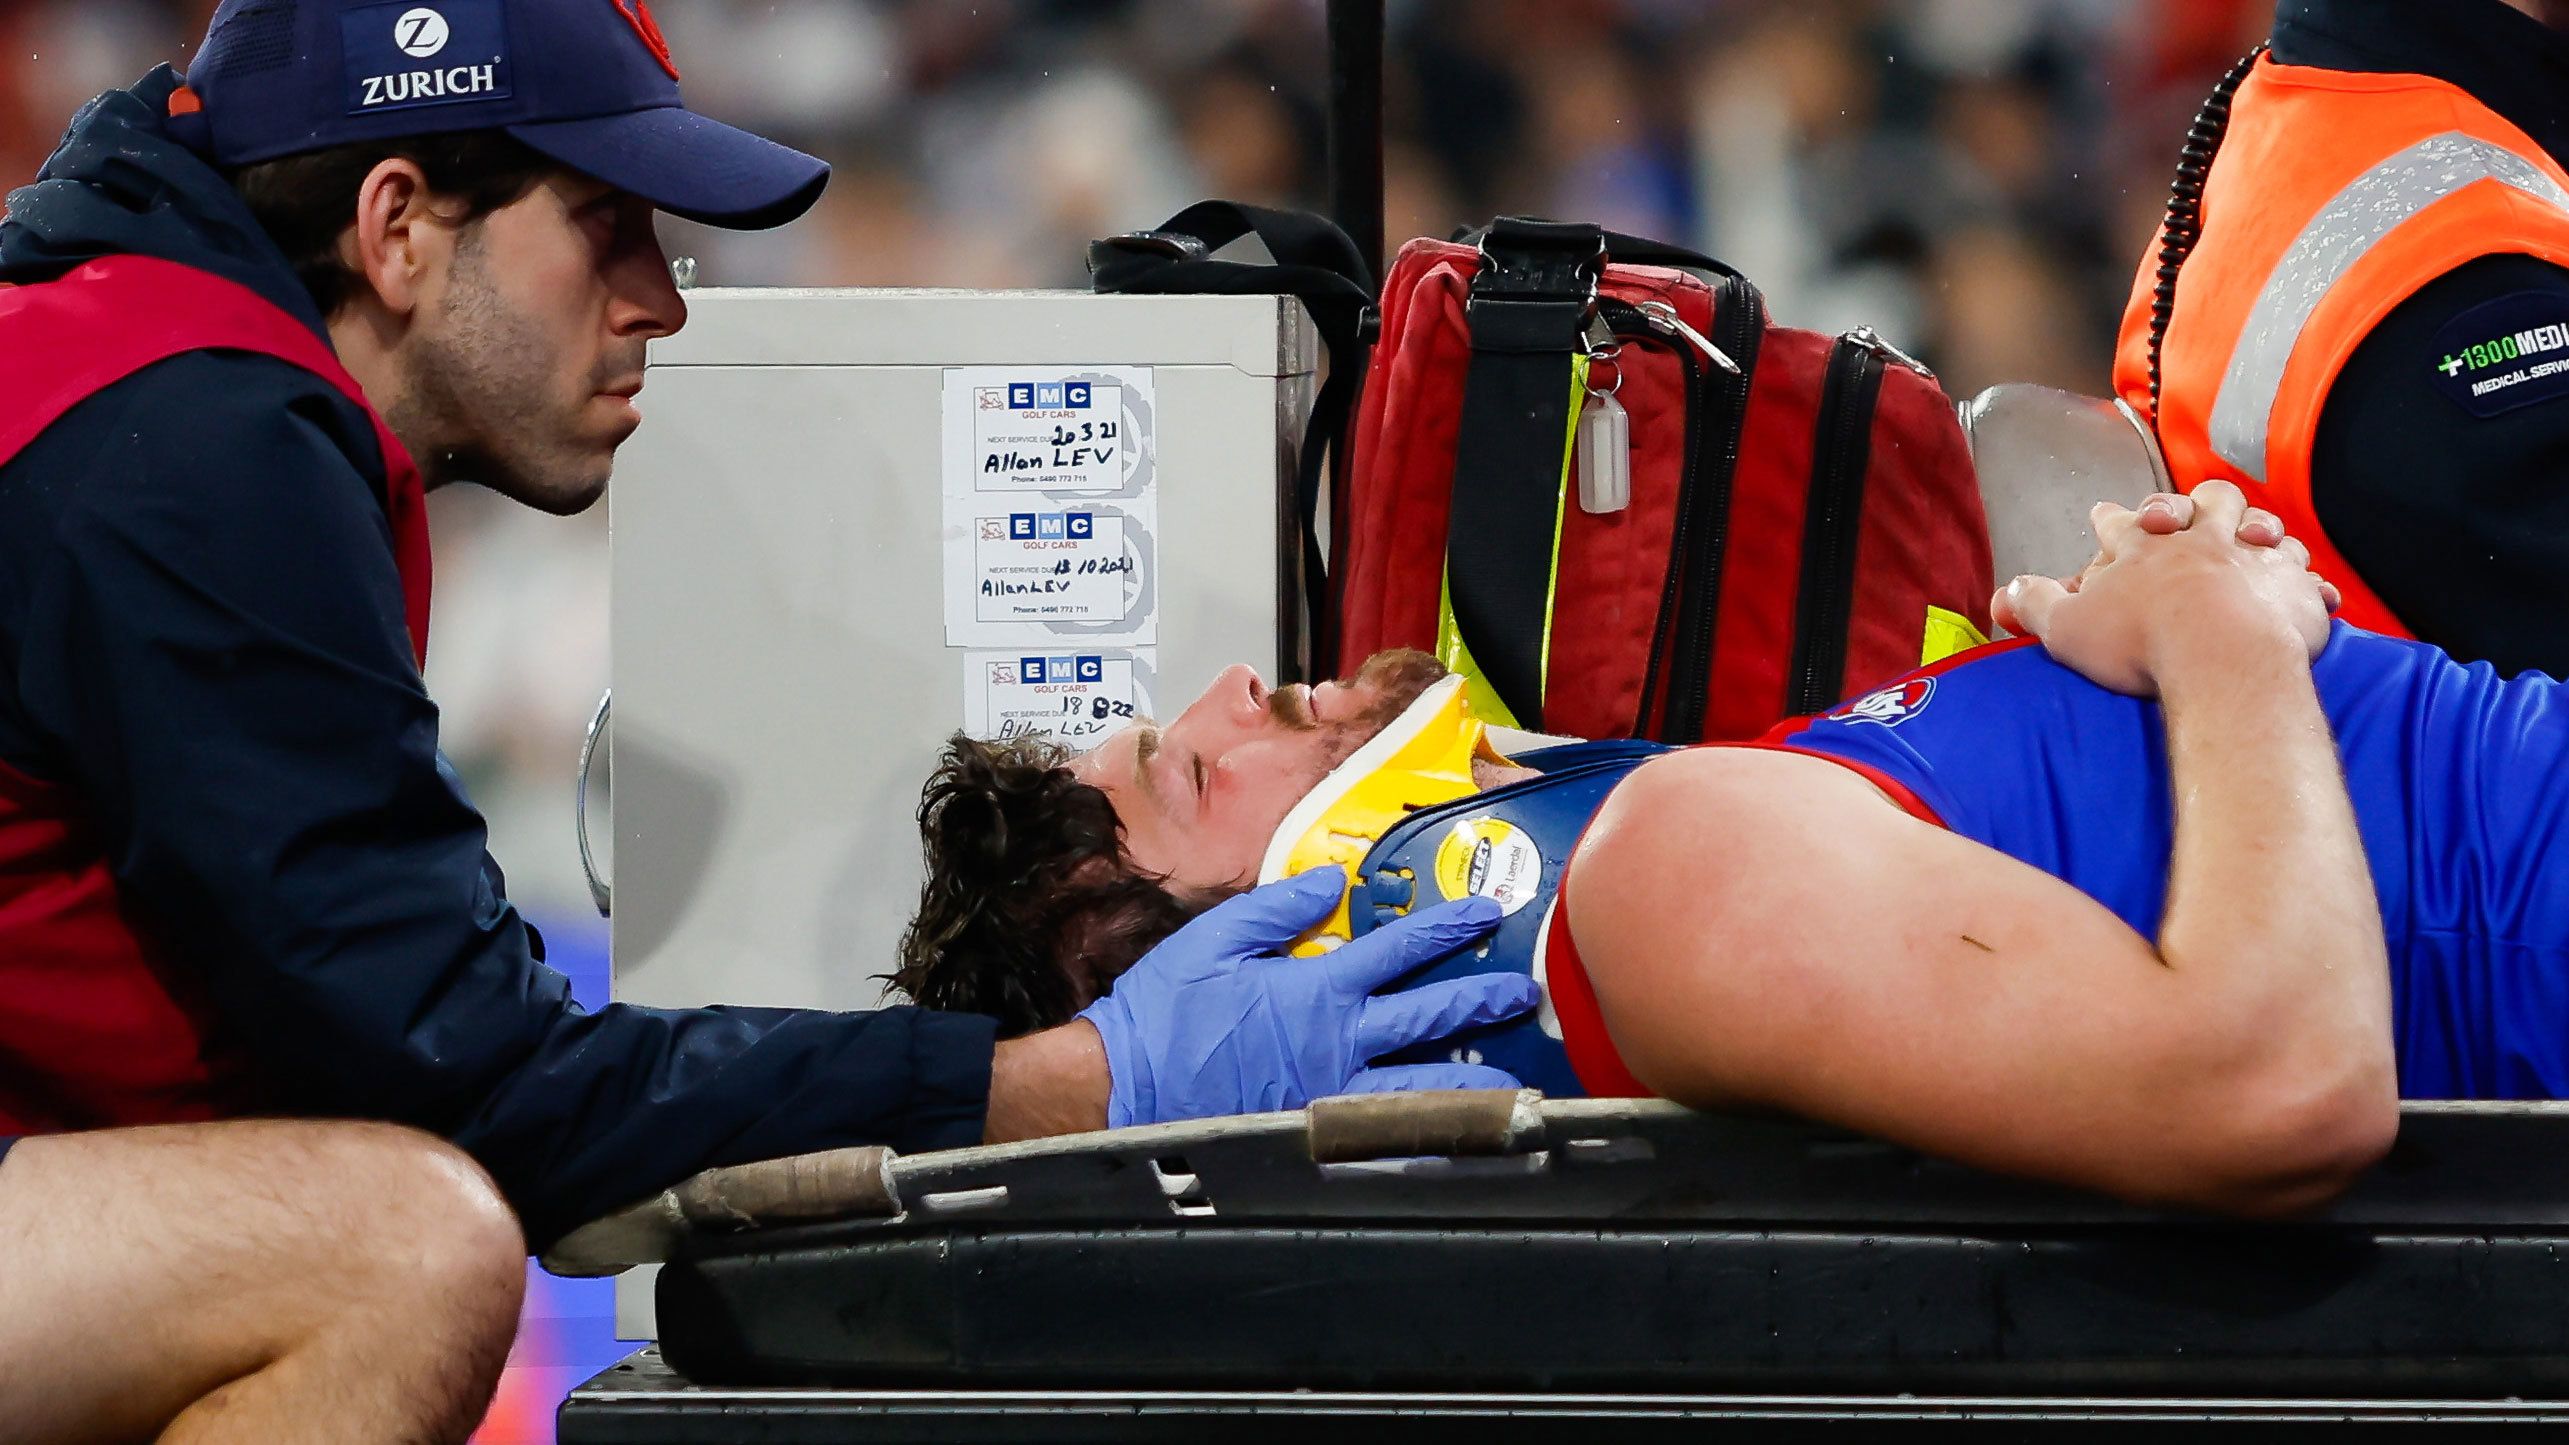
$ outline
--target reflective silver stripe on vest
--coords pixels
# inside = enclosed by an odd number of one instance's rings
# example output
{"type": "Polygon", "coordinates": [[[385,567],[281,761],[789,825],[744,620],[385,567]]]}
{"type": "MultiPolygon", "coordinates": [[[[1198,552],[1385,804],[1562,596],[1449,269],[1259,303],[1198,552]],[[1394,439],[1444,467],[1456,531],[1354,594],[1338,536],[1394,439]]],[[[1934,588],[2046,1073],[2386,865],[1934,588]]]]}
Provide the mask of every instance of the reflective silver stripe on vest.
{"type": "Polygon", "coordinates": [[[2431,137],[2389,158],[2349,183],[2303,229],[2268,279],[2233,350],[2210,417],[2208,438],[2215,453],[2252,481],[2265,482],[2269,425],[2285,369],[2305,326],[2330,289],[2391,231],[2437,202],[2478,181],[2495,179],[2569,213],[2569,193],[2532,164],[2502,147],[2455,131],[2431,137]]]}

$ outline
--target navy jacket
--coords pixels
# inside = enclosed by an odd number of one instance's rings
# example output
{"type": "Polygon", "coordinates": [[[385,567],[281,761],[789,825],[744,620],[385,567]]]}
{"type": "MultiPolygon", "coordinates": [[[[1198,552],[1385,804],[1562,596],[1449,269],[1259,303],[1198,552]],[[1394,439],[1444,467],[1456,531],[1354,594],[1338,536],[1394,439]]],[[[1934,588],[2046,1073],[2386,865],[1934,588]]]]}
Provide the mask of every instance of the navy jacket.
{"type": "MultiPolygon", "coordinates": [[[[708,1166],[865,1142],[914,1151],[978,1142],[988,1086],[994,1024],[978,1016],[893,1009],[862,1015],[760,1008],[582,1010],[505,894],[478,815],[436,747],[437,712],[413,663],[380,498],[383,463],[364,415],[320,379],[266,357],[199,352],[156,365],[84,401],[0,471],[0,761],[88,799],[128,912],[210,985],[224,1025],[250,1046],[294,1113],[402,1120],[450,1137],[484,1163],[519,1210],[536,1248],[567,1229],[708,1166]]],[[[86,107],[36,184],[13,192],[0,231],[0,283],[38,283],[102,255],[139,254],[187,264],[247,285],[327,336],[313,303],[222,176],[167,136],[159,118],[175,78],[166,70],[86,107]]]]}

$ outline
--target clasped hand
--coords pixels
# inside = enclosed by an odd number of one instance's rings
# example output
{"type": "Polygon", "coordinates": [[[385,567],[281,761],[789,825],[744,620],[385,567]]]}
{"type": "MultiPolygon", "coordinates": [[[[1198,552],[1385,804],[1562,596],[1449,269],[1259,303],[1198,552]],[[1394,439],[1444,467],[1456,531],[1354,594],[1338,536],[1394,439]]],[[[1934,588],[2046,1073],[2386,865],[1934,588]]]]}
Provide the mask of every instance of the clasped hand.
{"type": "Polygon", "coordinates": [[[2053,657],[2104,687],[2133,696],[2156,696],[2158,662],[2168,644],[2217,632],[2295,637],[2313,659],[2328,643],[2330,616],[2342,602],[2337,588],[2309,571],[2309,554],[2272,513],[2250,507],[2237,485],[2217,479],[2197,486],[2192,495],[2156,494],[2135,510],[2100,502],[2090,516],[2101,550],[2082,572],[2069,580],[2017,577],[1992,598],[1992,619],[2011,632],[2040,638],[2053,657]]]}

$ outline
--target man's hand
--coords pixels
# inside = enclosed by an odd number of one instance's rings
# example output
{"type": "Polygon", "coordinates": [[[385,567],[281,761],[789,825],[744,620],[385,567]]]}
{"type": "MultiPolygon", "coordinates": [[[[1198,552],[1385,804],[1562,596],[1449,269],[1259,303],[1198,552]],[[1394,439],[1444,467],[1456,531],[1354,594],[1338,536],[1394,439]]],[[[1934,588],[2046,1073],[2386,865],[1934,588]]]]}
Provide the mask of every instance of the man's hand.
{"type": "Polygon", "coordinates": [[[2271,514],[2250,508],[2236,486],[2216,479],[2197,488],[2194,496],[2154,495],[2137,512],[2104,503],[2091,516],[2101,544],[2098,558],[2073,580],[2020,577],[1992,598],[1993,619],[2012,632],[2039,637],[2056,658],[2099,684],[2130,695],[2156,696],[2160,651],[2170,640],[2211,630],[2289,632],[2312,658],[2326,645],[2337,589],[2308,572],[2308,553],[2271,514]]]}
{"type": "Polygon", "coordinates": [[[1448,980],[1378,997],[1374,990],[1481,939],[1501,918],[1497,906],[1478,898],[1419,911],[1319,958],[1284,958],[1279,952],[1332,911],[1345,886],[1345,873],[1332,867],[1281,881],[1220,905],[1155,948],[1070,1027],[1093,1026],[1103,1045],[1110,1080],[1106,1117],[1109,1127],[1302,1107],[1314,1099],[1344,1093],[1413,1089],[1514,1087],[1515,1081],[1496,1069],[1457,1063],[1368,1068],[1371,1059],[1466,1028],[1499,1021],[1533,1008],[1541,991],[1531,978],[1511,971],[1448,980]]]}
{"type": "MultiPolygon", "coordinates": [[[[2180,493],[2154,493],[2131,513],[2141,530],[2152,535],[2167,535],[2190,528],[2197,511],[2193,498],[2180,493]]],[[[2236,535],[2242,545],[2286,548],[2307,569],[2310,560],[2305,546],[2290,538],[2280,517],[2263,509],[2248,506],[2243,513],[2236,535]]],[[[2111,560],[2101,549],[2076,576],[2061,580],[2066,592],[2078,592],[2086,580],[2111,560]]],[[[2338,588],[2324,579],[2318,579],[2323,598],[2332,614],[2343,604],[2338,588]]],[[[2091,527],[2102,527],[2105,518],[2126,510],[2113,503],[2099,503],[2091,512],[2091,527]]]]}

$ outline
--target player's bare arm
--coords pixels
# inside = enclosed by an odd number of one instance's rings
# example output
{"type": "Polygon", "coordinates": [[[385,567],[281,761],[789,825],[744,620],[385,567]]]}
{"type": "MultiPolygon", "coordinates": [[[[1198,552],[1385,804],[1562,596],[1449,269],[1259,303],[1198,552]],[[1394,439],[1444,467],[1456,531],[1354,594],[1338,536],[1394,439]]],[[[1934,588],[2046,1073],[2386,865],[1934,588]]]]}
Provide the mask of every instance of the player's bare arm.
{"type": "Polygon", "coordinates": [[[2135,1199],[2253,1213],[2289,1212],[2326,1200],[2386,1149],[2397,1119],[2386,951],[2359,836],[2307,664],[2327,636],[2327,600],[2292,550],[2240,545],[2245,507],[2227,486],[2201,489],[2190,528],[2101,514],[2103,556],[2075,591],[2028,582],[2002,601],[2005,619],[2097,682],[2161,699],[2176,796],[2169,902],[2155,943],[2058,879],[1908,815],[1859,775],[1816,758],[1749,749],[1705,749],[1651,763],[1606,804],[1579,855],[1571,921],[1615,1042],[1638,1077],[1669,1097],[1705,1106],[1767,1105],[1827,1120],[1985,1166],[2086,1185],[2135,1199]]]}

